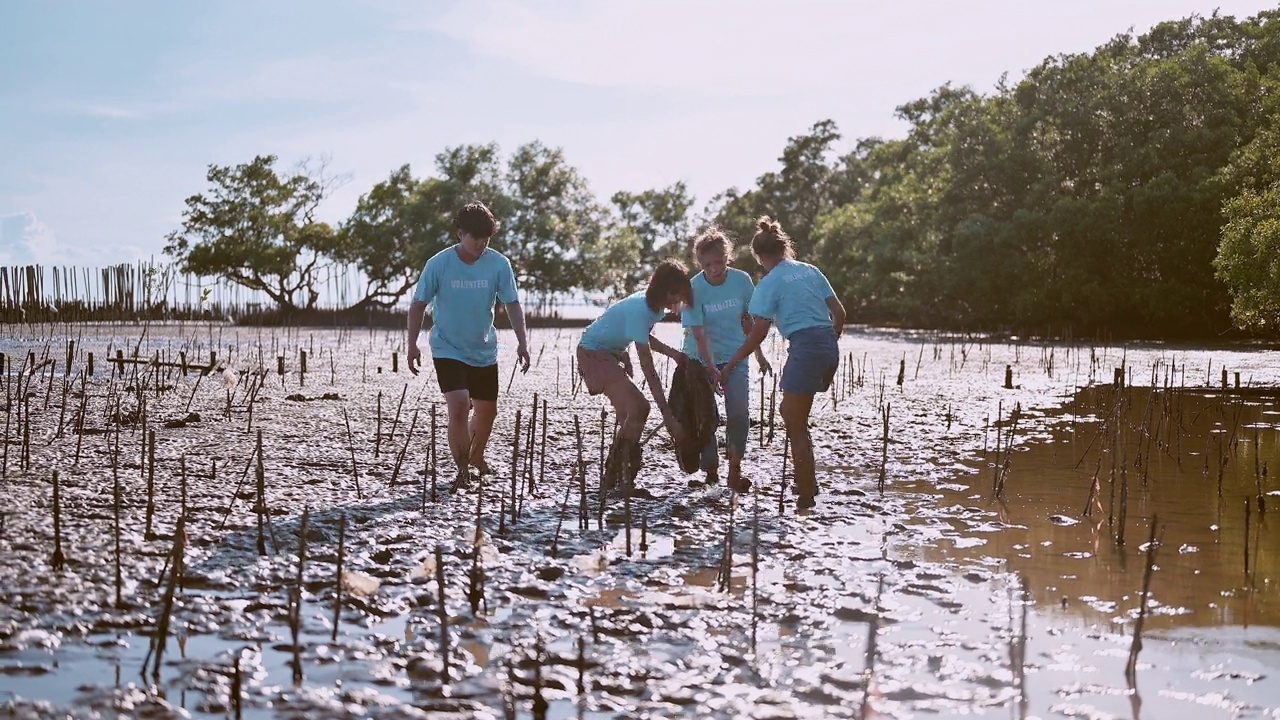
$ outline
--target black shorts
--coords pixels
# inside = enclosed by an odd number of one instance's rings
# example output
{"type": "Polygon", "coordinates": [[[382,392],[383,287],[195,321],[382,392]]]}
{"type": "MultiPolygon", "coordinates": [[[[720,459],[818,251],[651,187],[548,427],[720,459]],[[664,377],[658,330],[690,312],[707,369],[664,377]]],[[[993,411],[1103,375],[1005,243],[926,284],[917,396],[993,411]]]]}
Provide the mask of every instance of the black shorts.
{"type": "Polygon", "coordinates": [[[438,383],[442,393],[447,393],[459,390],[467,390],[472,399],[493,402],[497,400],[499,384],[498,368],[496,364],[482,367],[473,366],[457,360],[445,358],[433,358],[433,363],[436,371],[438,383]]]}

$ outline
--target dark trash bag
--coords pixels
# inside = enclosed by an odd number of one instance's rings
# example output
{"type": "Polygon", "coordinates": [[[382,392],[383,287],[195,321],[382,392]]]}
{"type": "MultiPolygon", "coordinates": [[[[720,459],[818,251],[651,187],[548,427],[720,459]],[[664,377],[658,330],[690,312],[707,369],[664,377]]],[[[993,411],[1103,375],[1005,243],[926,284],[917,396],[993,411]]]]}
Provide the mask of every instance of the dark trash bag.
{"type": "Polygon", "coordinates": [[[693,473],[699,470],[701,451],[714,438],[718,422],[713,388],[705,366],[700,362],[691,360],[675,369],[668,398],[668,403],[675,418],[685,430],[690,440],[685,446],[676,446],[679,465],[685,473],[693,473]]]}

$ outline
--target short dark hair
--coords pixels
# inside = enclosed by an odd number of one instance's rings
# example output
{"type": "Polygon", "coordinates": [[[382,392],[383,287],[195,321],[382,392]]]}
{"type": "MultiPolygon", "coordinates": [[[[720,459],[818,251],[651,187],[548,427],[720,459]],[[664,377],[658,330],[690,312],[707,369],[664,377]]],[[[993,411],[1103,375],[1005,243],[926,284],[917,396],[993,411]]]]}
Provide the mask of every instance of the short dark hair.
{"type": "Polygon", "coordinates": [[[477,238],[489,238],[496,234],[499,224],[491,211],[484,203],[476,201],[469,203],[459,210],[455,217],[455,228],[477,238]]]}
{"type": "Polygon", "coordinates": [[[757,223],[757,230],[752,240],[752,252],[758,261],[761,256],[776,257],[781,256],[794,258],[794,251],[791,239],[782,229],[779,222],[766,215],[761,217],[757,223]]]}
{"type": "Polygon", "coordinates": [[[664,307],[668,296],[674,292],[681,292],[687,300],[691,294],[691,286],[686,267],[678,259],[668,258],[658,264],[651,276],[645,293],[646,303],[650,309],[656,312],[664,307]]]}

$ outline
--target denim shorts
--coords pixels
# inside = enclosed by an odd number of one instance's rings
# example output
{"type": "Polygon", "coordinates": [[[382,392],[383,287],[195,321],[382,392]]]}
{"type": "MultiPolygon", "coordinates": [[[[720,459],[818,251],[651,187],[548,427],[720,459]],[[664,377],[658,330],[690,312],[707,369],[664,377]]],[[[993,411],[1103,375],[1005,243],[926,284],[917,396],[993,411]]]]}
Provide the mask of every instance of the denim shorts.
{"type": "Polygon", "coordinates": [[[830,326],[804,328],[795,332],[788,338],[788,355],[782,371],[780,386],[784,392],[803,394],[814,394],[826,391],[831,386],[839,361],[839,353],[836,335],[830,326]]]}

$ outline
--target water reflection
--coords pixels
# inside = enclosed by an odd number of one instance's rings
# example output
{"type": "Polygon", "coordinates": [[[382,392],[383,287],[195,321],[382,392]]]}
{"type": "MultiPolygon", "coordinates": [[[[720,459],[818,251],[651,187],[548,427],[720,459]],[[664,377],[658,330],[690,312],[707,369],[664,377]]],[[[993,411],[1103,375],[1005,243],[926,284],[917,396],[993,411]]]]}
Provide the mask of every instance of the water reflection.
{"type": "MultiPolygon", "coordinates": [[[[927,504],[937,507],[978,506],[988,514],[950,522],[939,534],[940,541],[920,550],[927,559],[997,563],[1001,557],[1007,569],[1023,574],[1038,608],[1067,617],[1077,616],[1091,622],[1128,622],[1136,611],[1151,517],[1164,526],[1164,542],[1158,553],[1149,628],[1236,625],[1279,625],[1280,533],[1280,493],[1271,489],[1270,470],[1280,466],[1280,436],[1275,425],[1280,405],[1271,395],[1133,388],[1117,392],[1110,386],[1086,387],[1048,421],[1049,437],[1025,444],[1012,454],[1003,500],[992,501],[994,451],[988,463],[954,485],[914,487],[933,496],[927,504]],[[1090,500],[1096,476],[1098,496],[1090,500]]],[[[930,522],[925,513],[916,522],[930,522]]]]}

